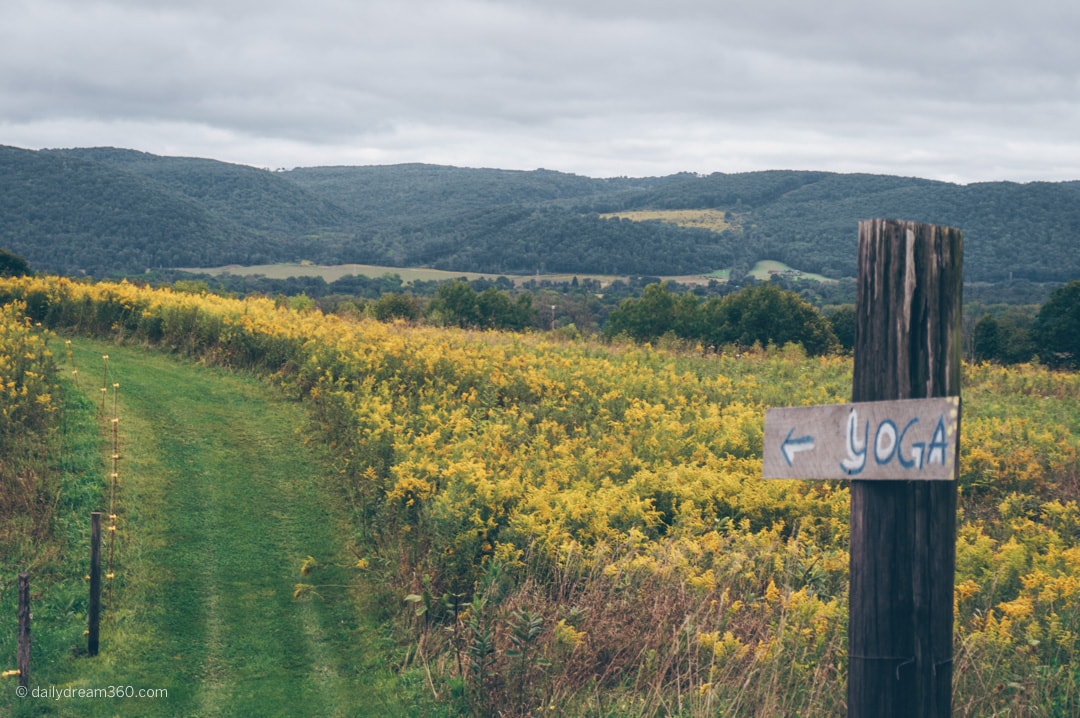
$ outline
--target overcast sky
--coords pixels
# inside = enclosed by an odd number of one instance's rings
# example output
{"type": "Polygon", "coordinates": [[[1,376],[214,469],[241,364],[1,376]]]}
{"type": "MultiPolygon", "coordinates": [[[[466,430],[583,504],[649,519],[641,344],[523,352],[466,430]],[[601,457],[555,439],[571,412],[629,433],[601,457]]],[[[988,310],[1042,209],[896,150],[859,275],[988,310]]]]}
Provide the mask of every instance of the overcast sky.
{"type": "Polygon", "coordinates": [[[1068,0],[442,0],[4,0],[0,6],[0,143],[24,148],[118,146],[160,154],[207,157],[261,167],[418,162],[518,169],[547,168],[598,177],[791,168],[908,175],[958,181],[1080,179],[1080,2],[1068,0]]]}

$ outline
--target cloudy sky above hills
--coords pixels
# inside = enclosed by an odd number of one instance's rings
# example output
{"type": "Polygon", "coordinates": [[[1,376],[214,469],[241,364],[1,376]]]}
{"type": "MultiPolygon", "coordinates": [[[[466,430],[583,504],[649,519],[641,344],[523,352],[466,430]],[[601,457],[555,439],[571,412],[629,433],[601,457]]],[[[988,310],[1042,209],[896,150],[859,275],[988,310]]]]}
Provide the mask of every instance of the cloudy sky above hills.
{"type": "Polygon", "coordinates": [[[6,0],[0,8],[0,144],[29,148],[109,145],[172,155],[200,156],[264,167],[417,162],[523,169],[542,167],[594,176],[642,175],[786,168],[911,175],[956,181],[1080,179],[1080,8],[1071,0],[884,0],[742,0],[305,0],[6,0]]]}

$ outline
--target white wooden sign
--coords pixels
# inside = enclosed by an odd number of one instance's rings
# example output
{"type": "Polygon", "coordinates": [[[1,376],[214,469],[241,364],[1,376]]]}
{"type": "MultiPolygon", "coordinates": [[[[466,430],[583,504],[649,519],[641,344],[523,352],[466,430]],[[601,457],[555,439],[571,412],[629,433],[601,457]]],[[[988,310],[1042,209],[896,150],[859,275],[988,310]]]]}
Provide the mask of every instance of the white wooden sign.
{"type": "Polygon", "coordinates": [[[960,397],[933,398],[767,409],[765,425],[763,475],[767,479],[791,478],[814,479],[900,480],[952,480],[956,477],[960,397]]]}

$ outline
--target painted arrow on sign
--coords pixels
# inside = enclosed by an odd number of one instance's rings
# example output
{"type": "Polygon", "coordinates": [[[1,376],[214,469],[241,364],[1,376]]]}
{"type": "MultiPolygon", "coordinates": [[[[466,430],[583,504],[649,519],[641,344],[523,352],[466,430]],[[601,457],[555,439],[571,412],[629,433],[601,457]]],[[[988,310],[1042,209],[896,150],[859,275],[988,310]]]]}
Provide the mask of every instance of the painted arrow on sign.
{"type": "Polygon", "coordinates": [[[797,453],[804,451],[812,451],[815,447],[815,442],[812,436],[804,436],[796,438],[791,437],[795,431],[794,426],[788,433],[781,447],[785,459],[789,466],[793,465],[797,453]]]}
{"type": "Polygon", "coordinates": [[[763,466],[763,478],[902,480],[953,480],[956,472],[960,404],[958,397],[935,398],[769,409],[766,413],[763,466]]]}

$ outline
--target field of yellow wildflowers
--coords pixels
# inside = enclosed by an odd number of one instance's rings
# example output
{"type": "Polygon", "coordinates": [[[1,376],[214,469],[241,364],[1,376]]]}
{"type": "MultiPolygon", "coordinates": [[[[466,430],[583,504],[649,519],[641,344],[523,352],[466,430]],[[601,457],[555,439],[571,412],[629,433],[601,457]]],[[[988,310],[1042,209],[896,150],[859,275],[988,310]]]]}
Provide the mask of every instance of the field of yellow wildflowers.
{"type": "MultiPolygon", "coordinates": [[[[556,340],[540,335],[448,330],[291,311],[265,299],[239,299],[36,277],[0,282],[0,300],[23,301],[28,318],[62,332],[80,332],[154,345],[265,375],[311,407],[312,435],[330,445],[353,517],[359,582],[381,593],[406,648],[405,663],[425,666],[432,694],[475,714],[718,715],[837,715],[844,711],[848,552],[848,492],[841,483],[761,480],[762,421],[766,407],[844,402],[850,397],[850,360],[840,357],[811,358],[791,347],[737,356],[556,340]]],[[[1080,617],[1080,376],[1033,367],[965,366],[957,561],[954,707],[957,715],[1070,715],[1080,713],[1080,666],[1074,661],[1080,617]]]]}
{"type": "Polygon", "coordinates": [[[46,467],[55,414],[55,368],[46,335],[27,318],[22,303],[14,302],[0,306],[0,547],[9,555],[24,554],[47,527],[47,511],[54,497],[55,487],[48,485],[46,467]]]}

